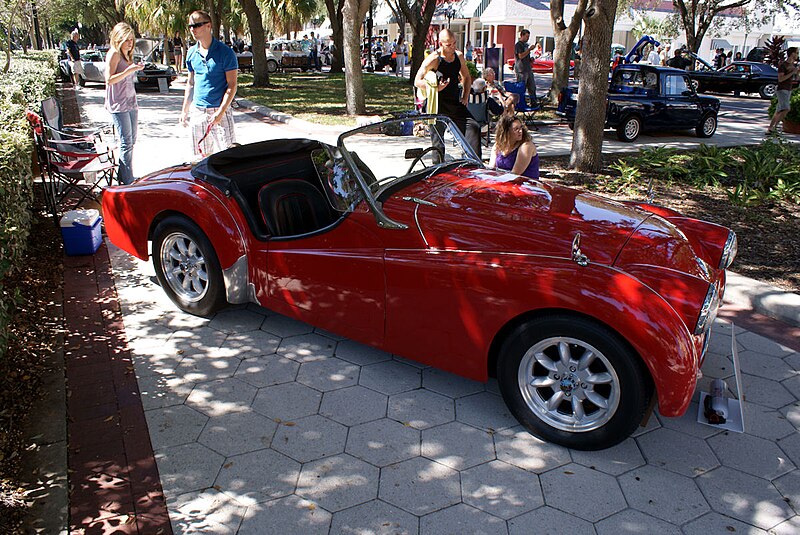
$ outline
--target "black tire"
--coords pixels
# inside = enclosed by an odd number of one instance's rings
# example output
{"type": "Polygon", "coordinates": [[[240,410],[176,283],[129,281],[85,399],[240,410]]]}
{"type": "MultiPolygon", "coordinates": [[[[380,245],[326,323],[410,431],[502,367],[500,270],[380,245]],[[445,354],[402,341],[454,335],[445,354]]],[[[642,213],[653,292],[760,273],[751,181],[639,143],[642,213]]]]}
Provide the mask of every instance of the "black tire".
{"type": "Polygon", "coordinates": [[[502,345],[497,364],[497,378],[505,402],[518,421],[532,434],[543,440],[578,450],[597,450],[614,446],[627,438],[641,422],[648,406],[652,390],[643,363],[615,332],[589,319],[564,315],[553,315],[535,319],[516,328],[502,345]],[[588,349],[595,357],[582,367],[579,361],[588,349]],[[565,364],[561,355],[562,348],[570,360],[565,364]],[[582,417],[577,417],[575,411],[584,413],[582,417]]]}
{"type": "Polygon", "coordinates": [[[273,60],[267,60],[267,72],[271,74],[277,72],[279,67],[277,61],[273,60]]]}
{"type": "Polygon", "coordinates": [[[709,138],[713,136],[717,128],[717,116],[712,113],[707,113],[696,127],[696,133],[698,137],[703,138],[709,138]]]}
{"type": "Polygon", "coordinates": [[[641,119],[635,115],[630,115],[623,120],[617,127],[617,136],[619,140],[627,142],[632,142],[636,140],[641,133],[642,125],[641,119]]]}
{"type": "Polygon", "coordinates": [[[208,317],[226,305],[226,296],[221,267],[211,242],[199,227],[189,219],[179,216],[173,216],[165,219],[159,223],[154,232],[152,257],[156,275],[161,286],[170,298],[181,310],[194,315],[208,317]]]}
{"type": "Polygon", "coordinates": [[[777,83],[766,83],[761,86],[758,91],[761,98],[769,100],[776,96],[777,92],[777,83]]]}

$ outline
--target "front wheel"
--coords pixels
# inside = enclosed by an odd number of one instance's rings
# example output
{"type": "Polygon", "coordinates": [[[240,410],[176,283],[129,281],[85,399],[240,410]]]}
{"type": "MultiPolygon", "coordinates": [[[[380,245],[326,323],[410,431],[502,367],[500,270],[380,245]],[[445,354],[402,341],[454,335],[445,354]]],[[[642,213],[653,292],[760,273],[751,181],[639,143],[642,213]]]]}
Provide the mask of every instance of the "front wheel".
{"type": "Polygon", "coordinates": [[[759,94],[762,99],[772,99],[777,93],[777,84],[772,83],[768,83],[763,85],[759,88],[759,94]]]}
{"type": "Polygon", "coordinates": [[[226,304],[226,299],[221,267],[210,240],[196,224],[184,217],[175,216],[167,218],[158,224],[154,232],[152,257],[156,275],[161,286],[173,302],[183,311],[197,316],[210,316],[226,304]]]}
{"type": "Polygon", "coordinates": [[[696,128],[696,133],[698,137],[704,138],[708,138],[714,135],[717,127],[717,117],[711,113],[705,115],[701,121],[696,128]]]}
{"type": "Polygon", "coordinates": [[[620,141],[632,142],[636,140],[641,132],[641,119],[637,116],[633,115],[628,117],[617,126],[617,136],[620,141]]]}
{"type": "Polygon", "coordinates": [[[267,72],[271,74],[277,72],[279,66],[276,60],[268,60],[267,63],[267,72]]]}
{"type": "Polygon", "coordinates": [[[642,363],[629,347],[614,333],[598,323],[585,318],[557,315],[535,319],[515,329],[503,344],[498,360],[497,377],[504,400],[519,422],[534,435],[544,440],[579,450],[597,450],[614,446],[628,437],[642,420],[649,403],[650,389],[642,363]]]}

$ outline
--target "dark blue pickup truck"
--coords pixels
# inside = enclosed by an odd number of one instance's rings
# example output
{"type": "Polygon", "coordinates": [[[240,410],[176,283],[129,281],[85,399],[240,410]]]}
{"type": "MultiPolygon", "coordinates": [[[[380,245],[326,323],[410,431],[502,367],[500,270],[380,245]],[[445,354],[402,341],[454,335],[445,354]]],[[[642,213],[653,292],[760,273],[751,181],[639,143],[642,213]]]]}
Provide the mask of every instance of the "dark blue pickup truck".
{"type": "MultiPolygon", "coordinates": [[[[612,74],[607,100],[606,128],[615,128],[619,140],[633,142],[644,131],[665,131],[693,129],[699,137],[710,137],[715,133],[720,102],[717,98],[697,95],[685,71],[673,68],[639,64],[625,64],[617,67],[612,74]]],[[[573,127],[577,103],[577,92],[568,88],[562,92],[557,114],[565,118],[573,127]]]]}

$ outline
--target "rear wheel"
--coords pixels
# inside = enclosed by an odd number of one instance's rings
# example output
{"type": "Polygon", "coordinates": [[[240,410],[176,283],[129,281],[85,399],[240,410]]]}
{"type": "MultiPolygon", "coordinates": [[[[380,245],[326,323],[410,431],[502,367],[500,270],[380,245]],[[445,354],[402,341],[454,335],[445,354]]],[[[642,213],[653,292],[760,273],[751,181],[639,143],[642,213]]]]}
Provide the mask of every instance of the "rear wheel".
{"type": "Polygon", "coordinates": [[[273,60],[267,60],[267,72],[271,74],[277,72],[278,68],[278,64],[277,61],[273,60]]]}
{"type": "Polygon", "coordinates": [[[226,299],[221,267],[210,240],[196,224],[184,217],[175,216],[167,218],[157,225],[154,233],[152,257],[156,275],[160,284],[172,301],[183,311],[197,316],[209,316],[226,304],[226,299]]]}
{"type": "Polygon", "coordinates": [[[714,135],[717,127],[717,117],[710,113],[704,116],[701,121],[696,128],[696,133],[698,137],[704,138],[708,138],[714,135]]]}
{"type": "Polygon", "coordinates": [[[768,83],[763,85],[759,89],[759,93],[762,99],[771,99],[776,96],[777,90],[777,84],[773,83],[768,83]]]}
{"type": "Polygon", "coordinates": [[[617,127],[617,136],[620,141],[632,142],[636,140],[641,132],[641,119],[637,116],[633,115],[624,119],[617,127]]]}
{"type": "Polygon", "coordinates": [[[642,362],[617,335],[600,324],[585,318],[557,315],[536,319],[518,327],[503,344],[498,361],[497,376],[504,400],[515,417],[534,435],[544,440],[579,450],[596,450],[610,447],[626,439],[640,423],[648,406],[651,391],[642,362]]]}

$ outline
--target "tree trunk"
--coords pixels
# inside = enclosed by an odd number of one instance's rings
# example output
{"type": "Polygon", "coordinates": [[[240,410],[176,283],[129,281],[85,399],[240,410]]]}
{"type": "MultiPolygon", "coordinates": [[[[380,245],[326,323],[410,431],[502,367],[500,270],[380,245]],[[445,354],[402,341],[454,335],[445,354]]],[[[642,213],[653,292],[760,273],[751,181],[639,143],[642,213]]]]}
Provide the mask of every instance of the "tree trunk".
{"type": "Polygon", "coordinates": [[[588,0],[578,0],[575,12],[568,26],[564,23],[563,2],[551,2],[550,13],[555,39],[555,47],[553,55],[554,65],[552,82],[551,87],[546,98],[551,102],[556,102],[562,89],[568,85],[569,79],[569,64],[572,53],[572,44],[581,24],[588,0]]]}
{"type": "Polygon", "coordinates": [[[435,0],[427,0],[419,12],[417,9],[420,4],[409,5],[409,0],[398,0],[399,7],[412,29],[413,34],[412,43],[412,50],[410,72],[410,83],[413,84],[416,74],[424,60],[425,42],[436,5],[435,0]]]}
{"type": "Polygon", "coordinates": [[[247,17],[248,25],[252,41],[253,67],[253,87],[269,87],[269,75],[267,70],[265,37],[265,33],[263,25],[261,12],[256,0],[238,0],[243,9],[247,17]]]}
{"type": "Polygon", "coordinates": [[[343,72],[344,65],[343,44],[343,17],[342,12],[344,4],[344,0],[325,0],[332,31],[332,44],[333,46],[330,73],[337,73],[343,72]]]}
{"type": "Polygon", "coordinates": [[[346,105],[347,113],[351,115],[365,114],[366,110],[360,50],[360,27],[372,0],[344,0],[343,21],[344,41],[343,45],[345,73],[346,105]]]}
{"type": "Polygon", "coordinates": [[[587,7],[584,19],[585,27],[582,47],[581,78],[579,89],[572,148],[570,158],[570,167],[583,172],[598,172],[602,165],[602,144],[606,113],[606,105],[608,85],[609,54],[617,5],[617,0],[594,0],[587,7]]]}

